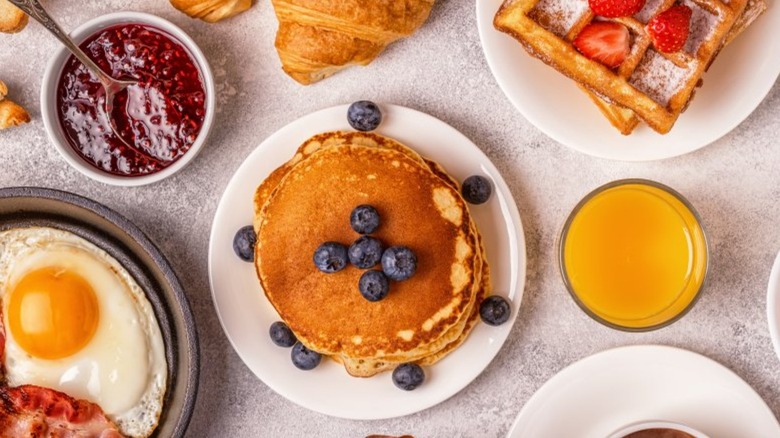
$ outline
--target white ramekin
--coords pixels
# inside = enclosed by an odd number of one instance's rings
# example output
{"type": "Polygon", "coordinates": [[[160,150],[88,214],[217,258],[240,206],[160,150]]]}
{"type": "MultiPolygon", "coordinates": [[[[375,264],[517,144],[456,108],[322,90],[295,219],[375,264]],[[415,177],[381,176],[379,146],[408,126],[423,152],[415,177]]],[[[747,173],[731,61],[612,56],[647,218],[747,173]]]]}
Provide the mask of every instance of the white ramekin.
{"type": "Polygon", "coordinates": [[[124,176],[114,175],[92,166],[79,156],[69,143],[60,124],[56,104],[56,97],[58,82],[65,64],[71,54],[63,45],[48,64],[43,79],[41,90],[41,113],[48,136],[61,155],[70,165],[83,174],[97,181],[111,185],[131,187],[151,184],[167,178],[187,166],[197,155],[206,141],[212,128],[215,112],[215,90],[213,74],[204,55],[194,41],[181,29],[167,20],[150,14],[135,12],[118,12],[101,16],[84,23],[69,35],[78,44],[101,30],[115,25],[135,23],[148,25],[163,30],[177,39],[187,48],[194,58],[203,78],[206,97],[206,111],[203,125],[197,139],[186,153],[175,162],[161,171],[141,176],[124,176]]]}
{"type": "Polygon", "coordinates": [[[696,438],[709,438],[707,435],[689,426],[675,422],[652,420],[654,421],[646,421],[636,422],[623,427],[609,435],[608,438],[622,438],[629,434],[640,431],[650,429],[670,429],[684,432],[696,438]]]}

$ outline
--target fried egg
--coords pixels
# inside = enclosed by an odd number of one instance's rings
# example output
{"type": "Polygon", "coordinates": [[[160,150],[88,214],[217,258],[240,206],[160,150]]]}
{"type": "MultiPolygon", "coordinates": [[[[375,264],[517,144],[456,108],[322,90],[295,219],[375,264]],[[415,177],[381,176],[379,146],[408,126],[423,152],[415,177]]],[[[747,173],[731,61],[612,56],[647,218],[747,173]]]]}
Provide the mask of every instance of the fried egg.
{"type": "Polygon", "coordinates": [[[55,389],[76,398],[88,400],[100,406],[109,418],[115,422],[123,434],[132,437],[147,437],[155,430],[161,414],[166,387],[167,367],[162,336],[151,306],[143,291],[129,273],[111,256],[91,243],[69,232],[42,227],[11,229],[0,233],[0,298],[6,339],[3,367],[9,386],[29,384],[55,389]]]}

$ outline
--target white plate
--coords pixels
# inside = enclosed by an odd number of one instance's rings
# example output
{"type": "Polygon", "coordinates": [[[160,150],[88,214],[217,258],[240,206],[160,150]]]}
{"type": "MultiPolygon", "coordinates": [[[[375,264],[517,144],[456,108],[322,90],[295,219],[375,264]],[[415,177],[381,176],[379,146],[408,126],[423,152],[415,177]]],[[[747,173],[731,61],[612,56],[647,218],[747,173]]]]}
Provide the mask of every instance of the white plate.
{"type": "Polygon", "coordinates": [[[771,272],[768,288],[767,303],[767,311],[770,335],[774,346],[775,351],[780,359],[780,253],[778,253],[771,272]]]}
{"type": "Polygon", "coordinates": [[[561,371],[542,386],[531,398],[521,411],[509,434],[509,438],[531,437],[540,438],[572,437],[585,438],[603,438],[622,427],[638,421],[661,420],[684,424],[713,437],[763,438],[780,436],[780,426],[769,408],[756,392],[736,374],[713,360],[689,351],[663,346],[628,346],[601,352],[577,362],[561,371]]]}
{"type": "Polygon", "coordinates": [[[237,353],[251,370],[272,389],[295,403],[320,413],[351,419],[382,419],[410,414],[440,403],[458,392],[479,375],[495,356],[510,332],[521,303],[526,273],[525,241],[518,211],[508,187],[491,162],[470,140],[450,126],[431,116],[399,106],[382,105],[384,120],[377,133],[395,138],[440,163],[457,179],[462,180],[473,174],[485,174],[494,181],[495,192],[489,203],[470,208],[485,241],[495,293],[511,299],[512,315],[510,321],[498,328],[479,323],[466,342],[446,358],[426,371],[426,382],[412,392],[401,391],[394,386],[389,372],[367,379],[349,377],[342,367],[331,361],[325,361],[313,371],[300,371],[290,363],[290,350],[274,346],[268,336],[269,325],[280,319],[264,295],[256,279],[253,265],[239,260],[233,252],[232,241],[236,230],[251,223],[253,212],[252,200],[255,189],[270,172],[291,158],[300,144],[313,135],[330,130],[349,130],[346,105],[316,112],[287,125],[262,143],[244,162],[232,178],[219,204],[213,224],[209,252],[209,270],[213,300],[224,330],[237,353]]]}
{"type": "Polygon", "coordinates": [[[697,91],[689,109],[682,115],[670,133],[664,136],[658,134],[644,124],[629,136],[623,136],[613,127],[575,83],[528,54],[515,39],[493,28],[493,19],[503,0],[476,0],[476,7],[480,36],[488,63],[500,87],[525,118],[553,139],[576,150],[596,157],[627,161],[645,161],[669,158],[691,152],[717,140],[732,130],[750,115],[769,92],[780,72],[780,39],[775,37],[774,31],[780,26],[780,9],[776,1],[769,1],[769,10],[723,51],[704,78],[704,86],[697,91]]]}

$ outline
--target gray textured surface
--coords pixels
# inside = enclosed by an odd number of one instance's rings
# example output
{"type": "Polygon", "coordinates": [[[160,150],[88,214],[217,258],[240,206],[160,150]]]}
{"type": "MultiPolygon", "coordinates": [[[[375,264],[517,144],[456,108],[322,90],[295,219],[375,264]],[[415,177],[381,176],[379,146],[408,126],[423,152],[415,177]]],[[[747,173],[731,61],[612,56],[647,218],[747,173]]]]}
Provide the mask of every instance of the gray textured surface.
{"type": "Polygon", "coordinates": [[[709,147],[680,158],[646,164],[614,163],[583,156],[551,141],[521,117],[502,94],[491,75],[480,48],[472,0],[443,0],[438,2],[428,23],[413,38],[395,45],[367,69],[353,69],[312,87],[302,88],[282,74],[273,46],[276,23],[269,1],[260,1],[246,14],[215,26],[188,19],[161,0],[91,0],[83,2],[46,2],[68,30],[102,13],[130,9],[155,13],[183,27],[201,46],[216,73],[219,110],[213,135],[200,156],[183,173],[154,186],[132,189],[114,188],[90,181],[67,166],[48,142],[37,105],[40,82],[46,63],[57,44],[37,23],[15,36],[0,35],[0,78],[8,83],[13,97],[32,111],[32,124],[0,133],[0,186],[31,185],[60,188],[91,197],[125,214],[155,240],[180,274],[195,312],[202,343],[203,368],[198,404],[190,430],[190,436],[305,437],[359,437],[369,433],[412,433],[419,437],[503,437],[526,400],[553,374],[576,360],[614,346],[645,343],[657,343],[683,347],[709,356],[733,369],[757,390],[777,416],[780,412],[780,365],[770,343],[765,314],[765,296],[770,266],[780,246],[780,152],[775,144],[780,127],[780,87],[776,86],[754,114],[729,135],[709,147]],[[206,268],[209,229],[216,205],[232,173],[255,146],[280,127],[312,111],[362,98],[395,103],[425,111],[449,123],[474,140],[498,166],[513,191],[523,219],[528,243],[529,273],[520,317],[502,351],[484,373],[457,396],[429,410],[404,418],[378,422],[355,422],[329,418],[295,406],[257,380],[234,353],[222,331],[211,302],[206,268]],[[587,318],[567,296],[553,261],[556,234],[571,207],[593,187],[624,176],[656,179],[681,191],[697,207],[708,230],[712,248],[711,276],[704,296],[688,316],[670,327],[650,334],[625,334],[605,328],[587,318]]]}

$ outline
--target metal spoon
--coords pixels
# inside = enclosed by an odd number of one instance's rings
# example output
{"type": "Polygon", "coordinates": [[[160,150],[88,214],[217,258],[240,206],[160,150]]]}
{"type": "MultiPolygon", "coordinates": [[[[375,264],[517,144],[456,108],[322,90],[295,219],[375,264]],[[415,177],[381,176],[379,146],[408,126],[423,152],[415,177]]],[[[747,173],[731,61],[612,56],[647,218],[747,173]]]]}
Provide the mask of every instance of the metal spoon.
{"type": "Polygon", "coordinates": [[[41,24],[64,44],[68,50],[82,62],[98,79],[105,89],[105,111],[113,132],[127,147],[158,163],[160,160],[137,148],[121,136],[112,116],[113,112],[115,96],[129,86],[137,85],[138,81],[128,81],[118,80],[105,73],[99,66],[88,57],[60,27],[46,11],[38,0],[8,0],[41,24]]]}

